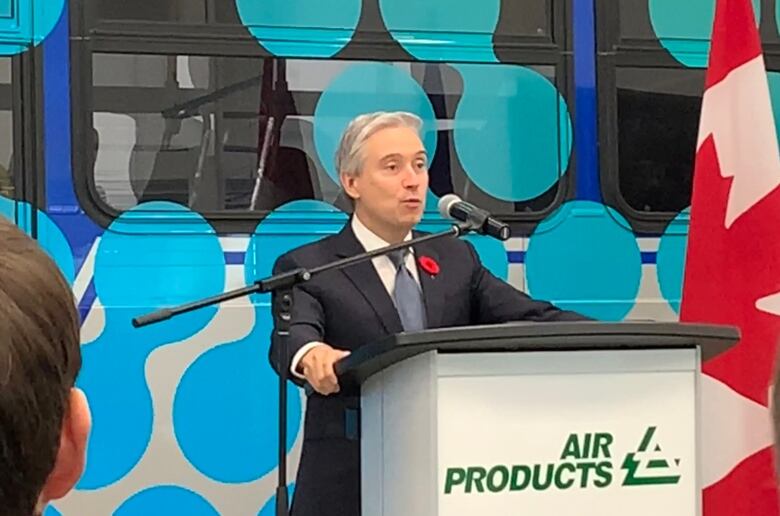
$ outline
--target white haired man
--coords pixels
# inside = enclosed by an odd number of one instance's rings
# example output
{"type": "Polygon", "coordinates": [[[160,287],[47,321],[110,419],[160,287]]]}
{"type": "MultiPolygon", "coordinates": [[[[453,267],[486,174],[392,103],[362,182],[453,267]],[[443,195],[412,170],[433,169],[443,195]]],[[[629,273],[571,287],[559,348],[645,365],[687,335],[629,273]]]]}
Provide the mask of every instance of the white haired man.
{"type": "MultiPolygon", "coordinates": [[[[462,240],[442,239],[414,247],[410,252],[391,257],[383,256],[343,270],[323,273],[295,290],[287,360],[281,364],[276,361],[278,342],[273,338],[270,359],[275,368],[288,367],[296,383],[308,382],[315,392],[308,397],[303,446],[292,507],[293,516],[358,516],[360,512],[360,450],[357,426],[360,393],[340,388],[333,364],[362,345],[402,331],[526,320],[540,321],[581,320],[585,317],[532,299],[496,277],[483,267],[472,245],[462,240]],[[420,256],[438,265],[435,282],[430,267],[417,267],[420,256]]],[[[428,157],[420,138],[421,120],[413,114],[380,112],[358,116],[348,126],[341,139],[335,162],[343,189],[353,201],[353,215],[340,233],[284,254],[276,262],[275,273],[303,266],[308,268],[413,238],[413,228],[422,218],[428,182],[428,157]]]]}

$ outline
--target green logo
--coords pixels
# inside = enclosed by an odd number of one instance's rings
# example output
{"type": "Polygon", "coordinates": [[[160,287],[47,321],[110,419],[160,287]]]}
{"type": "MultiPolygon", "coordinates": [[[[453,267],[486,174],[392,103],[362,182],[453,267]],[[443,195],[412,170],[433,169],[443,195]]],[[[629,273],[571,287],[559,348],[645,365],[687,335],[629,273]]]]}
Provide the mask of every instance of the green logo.
{"type": "MultiPolygon", "coordinates": [[[[592,489],[601,489],[611,486],[616,479],[617,460],[613,459],[613,448],[616,438],[611,432],[572,433],[564,440],[559,457],[547,462],[508,464],[474,465],[446,468],[444,482],[444,494],[498,493],[502,492],[592,489]]],[[[676,484],[680,481],[679,469],[680,459],[673,459],[673,465],[661,453],[661,447],[654,441],[657,426],[650,426],[646,430],[637,449],[626,454],[620,467],[626,473],[621,486],[634,486],[676,484]]]]}
{"type": "Polygon", "coordinates": [[[653,426],[647,429],[636,452],[627,453],[621,467],[627,472],[622,485],[626,486],[677,484],[680,479],[680,474],[675,472],[681,463],[679,458],[673,459],[674,466],[664,457],[659,456],[662,451],[660,445],[654,444],[653,439],[657,428],[653,426]]]}

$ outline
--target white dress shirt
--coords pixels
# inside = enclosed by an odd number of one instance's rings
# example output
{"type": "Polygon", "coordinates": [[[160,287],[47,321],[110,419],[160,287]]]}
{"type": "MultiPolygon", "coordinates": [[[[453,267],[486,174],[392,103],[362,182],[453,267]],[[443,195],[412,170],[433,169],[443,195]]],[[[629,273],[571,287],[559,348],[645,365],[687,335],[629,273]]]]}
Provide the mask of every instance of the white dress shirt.
{"type": "MultiPolygon", "coordinates": [[[[359,243],[368,252],[390,245],[364,225],[355,214],[352,218],[351,227],[359,243]]],[[[396,269],[389,257],[385,256],[380,256],[372,259],[372,263],[383,285],[392,299],[396,275],[396,269]]],[[[305,378],[296,369],[302,357],[312,348],[325,343],[315,341],[306,344],[299,349],[293,357],[289,371],[298,378],[305,378]]],[[[410,252],[405,255],[405,264],[417,283],[420,284],[418,272],[414,260],[413,251],[410,247],[410,252]]],[[[410,231],[403,240],[407,241],[413,237],[410,231]]]]}

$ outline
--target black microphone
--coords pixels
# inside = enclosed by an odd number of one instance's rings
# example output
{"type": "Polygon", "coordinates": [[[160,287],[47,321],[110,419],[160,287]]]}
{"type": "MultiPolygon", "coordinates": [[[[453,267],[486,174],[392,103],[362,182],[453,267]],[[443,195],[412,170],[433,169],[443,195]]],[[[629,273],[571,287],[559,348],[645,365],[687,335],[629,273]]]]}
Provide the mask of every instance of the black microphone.
{"type": "Polygon", "coordinates": [[[439,213],[444,217],[465,222],[471,225],[476,232],[490,236],[503,241],[509,239],[511,235],[510,229],[508,225],[492,217],[490,213],[474,205],[462,200],[460,197],[454,194],[447,194],[441,198],[438,204],[439,213]]]}

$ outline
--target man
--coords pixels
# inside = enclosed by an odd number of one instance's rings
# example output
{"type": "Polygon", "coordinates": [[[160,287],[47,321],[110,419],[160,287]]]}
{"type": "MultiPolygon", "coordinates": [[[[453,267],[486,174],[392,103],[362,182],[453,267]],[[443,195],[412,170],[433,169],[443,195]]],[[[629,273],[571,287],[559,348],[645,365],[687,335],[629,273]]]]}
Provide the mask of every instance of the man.
{"type": "Polygon", "coordinates": [[[62,497],[70,491],[83,472],[90,417],[86,397],[73,386],[81,365],[79,320],[71,291],[56,265],[32,240],[4,218],[0,217],[0,513],[6,516],[39,516],[49,502],[62,497]]]}
{"type": "MultiPolygon", "coordinates": [[[[308,382],[315,391],[307,401],[303,446],[292,509],[293,516],[356,516],[360,514],[359,436],[350,423],[358,418],[359,392],[341,392],[333,365],[358,347],[395,333],[430,328],[506,322],[516,320],[547,321],[585,319],[577,313],[562,311],[548,303],[533,300],[496,277],[483,267],[471,243],[455,239],[441,239],[415,247],[411,252],[391,257],[379,257],[343,270],[323,273],[295,290],[287,360],[282,364],[275,363],[278,343],[274,338],[270,355],[274,367],[288,367],[297,383],[308,382]],[[438,266],[438,275],[417,266],[419,257],[438,266]]],[[[419,136],[421,119],[408,113],[375,113],[357,117],[348,125],[337,150],[336,165],[343,189],[353,202],[354,214],[340,233],[289,252],[276,260],[275,273],[303,266],[308,268],[413,238],[412,228],[421,220],[428,183],[427,155],[419,136]]]]}

